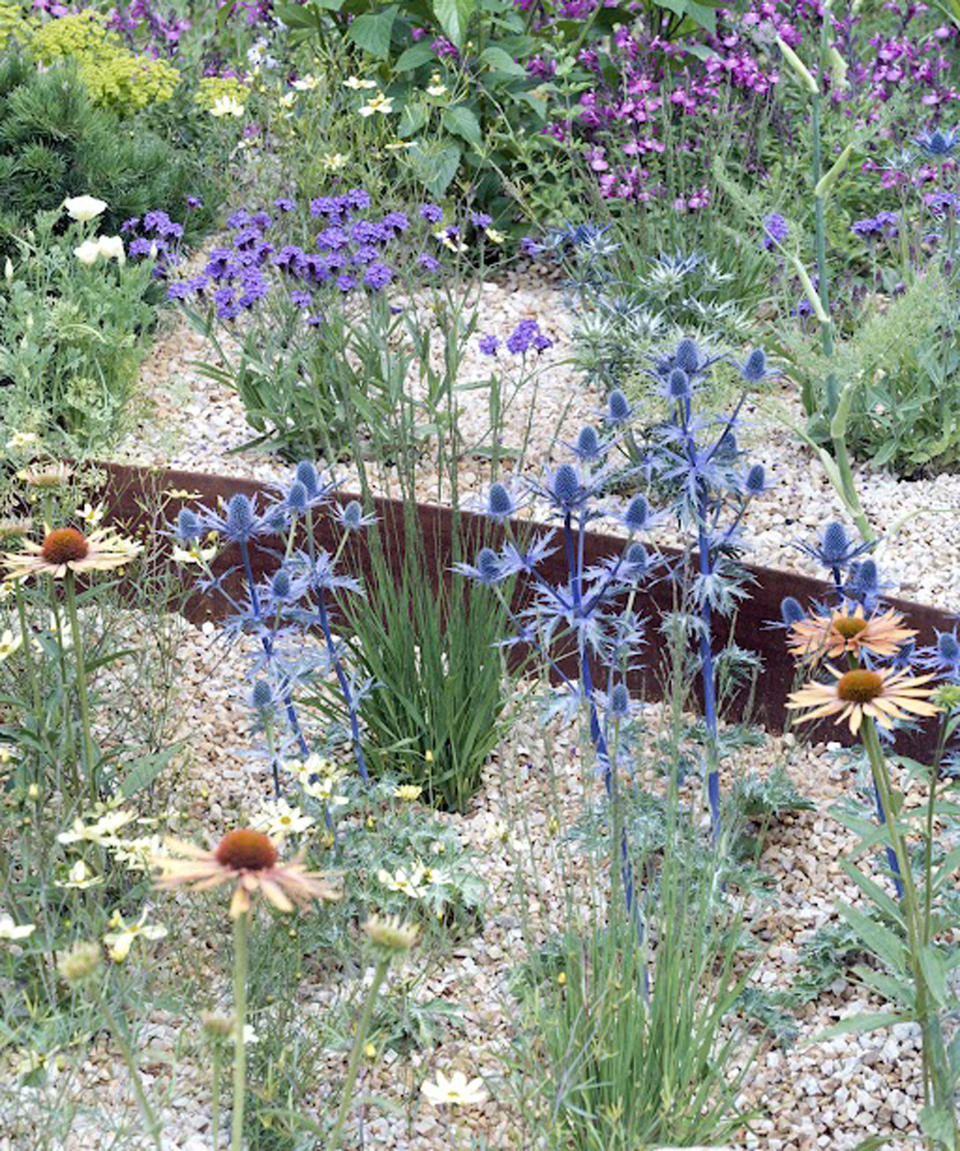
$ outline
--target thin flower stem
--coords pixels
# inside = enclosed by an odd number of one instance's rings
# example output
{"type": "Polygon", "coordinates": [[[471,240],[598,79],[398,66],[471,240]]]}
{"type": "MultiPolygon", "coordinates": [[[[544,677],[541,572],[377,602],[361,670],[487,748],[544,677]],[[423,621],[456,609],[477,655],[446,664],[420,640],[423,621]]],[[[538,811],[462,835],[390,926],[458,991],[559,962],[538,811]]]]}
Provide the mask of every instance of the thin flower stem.
{"type": "Polygon", "coordinates": [[[219,1151],[220,1139],[221,1067],[221,1039],[214,1038],[211,1044],[211,1117],[212,1139],[212,1151],[219,1151]]]}
{"type": "Polygon", "coordinates": [[[76,667],[77,691],[80,708],[85,767],[92,800],[96,802],[99,797],[94,751],[91,729],[89,704],[84,657],[76,602],[75,579],[73,572],[68,569],[64,577],[66,606],[69,620],[76,667]]]}
{"type": "Polygon", "coordinates": [[[108,1001],[106,994],[101,989],[98,993],[99,1007],[119,1048],[130,1075],[132,1089],[143,1121],[149,1135],[157,1151],[162,1151],[161,1130],[162,1126],[148,1100],[132,1048],[108,1001]]]}
{"type": "Polygon", "coordinates": [[[351,691],[341,660],[336,650],[322,588],[317,597],[318,615],[331,663],[334,668],[347,709],[349,717],[352,743],[356,760],[363,782],[369,785],[369,775],[362,746],[356,702],[351,691]]]}
{"type": "Polygon", "coordinates": [[[250,912],[246,911],[237,917],[234,924],[234,977],[233,981],[234,1003],[234,1041],[233,1096],[231,1151],[243,1151],[243,1136],[246,1081],[245,1025],[246,1017],[246,990],[248,963],[248,935],[250,912]]]}
{"type": "Polygon", "coordinates": [[[344,1126],[349,1112],[363,1047],[366,1039],[378,995],[389,966],[390,958],[389,954],[380,959],[375,970],[373,980],[358,1023],[354,1041],[349,1058],[346,1077],[334,1127],[327,1145],[327,1151],[338,1151],[344,1126]]]}

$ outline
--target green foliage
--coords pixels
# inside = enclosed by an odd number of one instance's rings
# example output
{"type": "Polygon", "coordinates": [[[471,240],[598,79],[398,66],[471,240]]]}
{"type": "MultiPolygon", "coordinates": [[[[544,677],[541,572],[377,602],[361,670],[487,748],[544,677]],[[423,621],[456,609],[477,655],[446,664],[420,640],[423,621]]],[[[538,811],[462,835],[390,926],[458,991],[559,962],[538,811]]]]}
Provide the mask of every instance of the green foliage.
{"type": "Polygon", "coordinates": [[[0,422],[0,437],[6,439],[15,431],[33,433],[52,450],[85,452],[113,441],[125,427],[131,399],[137,387],[139,365],[148,347],[144,338],[154,324],[156,290],[149,261],[137,265],[101,259],[89,267],[80,263],[73,251],[90,229],[73,224],[64,235],[55,235],[62,213],[39,213],[32,228],[16,238],[16,258],[10,261],[9,275],[0,282],[0,377],[4,398],[0,422]]]}
{"type": "Polygon", "coordinates": [[[93,194],[107,202],[109,211],[100,219],[101,229],[116,234],[124,220],[152,209],[164,209],[175,219],[183,217],[188,194],[204,198],[204,210],[191,213],[188,242],[208,227],[220,202],[216,181],[198,156],[178,153],[170,143],[136,118],[121,121],[109,110],[94,106],[74,67],[64,64],[39,72],[27,58],[12,54],[0,59],[0,178],[5,192],[0,217],[0,242],[9,251],[9,236],[31,223],[36,210],[55,210],[68,195],[93,194]]]}
{"type": "Polygon", "coordinates": [[[815,803],[801,793],[782,767],[776,766],[765,778],[761,778],[754,772],[737,778],[734,783],[731,798],[733,805],[745,817],[751,819],[766,818],[777,818],[785,814],[817,809],[815,803]]]}

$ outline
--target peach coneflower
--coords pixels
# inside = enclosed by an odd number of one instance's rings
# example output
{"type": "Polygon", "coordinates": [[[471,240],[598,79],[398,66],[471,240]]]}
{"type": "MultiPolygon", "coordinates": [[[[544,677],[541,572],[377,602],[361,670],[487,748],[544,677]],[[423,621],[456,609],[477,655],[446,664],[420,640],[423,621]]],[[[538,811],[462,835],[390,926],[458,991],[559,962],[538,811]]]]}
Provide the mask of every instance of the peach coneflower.
{"type": "Polygon", "coordinates": [[[917,634],[916,629],[903,627],[903,615],[891,609],[865,618],[862,605],[857,605],[853,612],[835,611],[825,614],[814,614],[798,621],[791,626],[787,639],[788,648],[795,658],[812,663],[824,658],[836,659],[847,653],[858,655],[861,650],[866,650],[877,656],[890,658],[897,654],[898,649],[917,634]]]}
{"type": "Polygon", "coordinates": [[[315,899],[332,902],[342,897],[339,889],[320,874],[308,872],[303,865],[303,852],[287,862],[279,861],[277,850],[267,834],[251,829],[237,829],[226,834],[214,850],[206,850],[178,840],[166,840],[162,852],[153,857],[153,863],[161,869],[156,885],[164,890],[182,886],[197,890],[208,890],[226,883],[236,883],[229,913],[234,921],[251,909],[253,896],[260,893],[280,912],[291,912],[295,905],[305,906],[315,899]]]}
{"type": "Polygon", "coordinates": [[[80,572],[98,570],[109,570],[125,565],[140,552],[141,546],[118,536],[109,529],[99,529],[86,536],[76,528],[64,527],[47,531],[42,543],[24,540],[22,553],[8,553],[3,557],[7,577],[16,580],[39,574],[48,574],[56,578],[62,578],[69,572],[80,572]]]}
{"type": "Polygon", "coordinates": [[[836,682],[831,684],[809,683],[791,694],[786,705],[788,709],[812,709],[797,721],[803,722],[837,714],[837,725],[847,720],[852,734],[858,734],[865,715],[889,731],[895,721],[907,719],[911,716],[932,716],[941,709],[929,700],[932,690],[921,686],[933,678],[933,673],[911,678],[907,669],[896,670],[890,669],[877,670],[859,669],[842,672],[832,666],[826,665],[836,682]]]}

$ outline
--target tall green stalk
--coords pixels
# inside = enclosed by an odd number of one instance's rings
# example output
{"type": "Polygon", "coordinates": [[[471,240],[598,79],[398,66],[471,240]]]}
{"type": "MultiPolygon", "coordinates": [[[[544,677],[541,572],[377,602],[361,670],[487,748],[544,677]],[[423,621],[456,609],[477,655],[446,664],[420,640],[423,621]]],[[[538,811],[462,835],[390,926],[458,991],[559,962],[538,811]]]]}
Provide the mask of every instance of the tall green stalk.
{"type": "Polygon", "coordinates": [[[99,798],[95,753],[92,735],[85,663],[76,600],[75,575],[69,568],[64,577],[66,606],[71,632],[71,636],[76,668],[77,690],[81,716],[84,764],[92,801],[96,802],[99,798]]]}
{"type": "Polygon", "coordinates": [[[243,1151],[243,1136],[246,1077],[245,1026],[247,1001],[248,944],[250,912],[246,911],[234,921],[234,974],[233,985],[235,1018],[234,1023],[235,1044],[233,1072],[233,1101],[231,1151],[243,1151]]]}
{"type": "Polygon", "coordinates": [[[378,962],[371,985],[356,1030],[354,1041],[349,1058],[346,1078],[334,1127],[327,1145],[327,1151],[337,1151],[340,1145],[343,1130],[352,1102],[353,1088],[356,1081],[360,1059],[367,1035],[378,995],[390,963],[389,953],[382,956],[378,962]]]}

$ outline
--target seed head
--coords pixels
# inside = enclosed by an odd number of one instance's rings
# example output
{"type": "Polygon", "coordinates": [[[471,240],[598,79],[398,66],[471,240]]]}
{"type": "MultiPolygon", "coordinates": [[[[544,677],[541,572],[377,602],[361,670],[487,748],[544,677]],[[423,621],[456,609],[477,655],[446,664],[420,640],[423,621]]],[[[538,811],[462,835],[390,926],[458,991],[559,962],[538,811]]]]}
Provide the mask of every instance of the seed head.
{"type": "Polygon", "coordinates": [[[764,491],[765,483],[765,470],[762,464],[755,464],[750,469],[746,477],[745,486],[747,493],[752,496],[760,494],[764,491]]]}
{"type": "Polygon", "coordinates": [[[689,375],[695,374],[700,369],[700,358],[699,351],[695,342],[690,338],[681,340],[677,347],[674,358],[677,366],[689,375]]]}
{"type": "Polygon", "coordinates": [[[297,513],[301,513],[306,511],[308,504],[308,492],[306,487],[300,480],[295,480],[291,485],[287,495],[286,503],[290,510],[297,513]]]}
{"type": "Polygon", "coordinates": [[[638,542],[634,542],[627,549],[625,557],[625,563],[640,572],[646,571],[649,561],[647,552],[644,546],[638,542]]]}
{"type": "Polygon", "coordinates": [[[319,477],[316,468],[312,462],[305,460],[298,463],[296,470],[296,480],[300,482],[307,491],[308,497],[312,498],[318,494],[319,488],[319,477]]]}
{"type": "Polygon", "coordinates": [[[273,695],[270,684],[266,680],[260,679],[254,683],[252,694],[252,702],[255,709],[262,711],[269,709],[272,705],[273,695]]]}
{"type": "Polygon", "coordinates": [[[236,1028],[235,1016],[227,1013],[202,1011],[199,1017],[201,1025],[206,1035],[211,1038],[226,1038],[232,1035],[236,1028]]]}
{"type": "Polygon", "coordinates": [[[492,548],[484,547],[478,552],[475,565],[483,580],[495,583],[500,577],[501,572],[499,556],[492,548]]]}
{"type": "Polygon", "coordinates": [[[256,518],[250,499],[242,493],[236,493],[229,502],[225,524],[227,534],[230,538],[238,540],[248,540],[255,532],[256,518]]]}
{"type": "Polygon", "coordinates": [[[884,684],[883,678],[878,672],[862,669],[846,672],[838,681],[836,687],[837,697],[842,701],[862,704],[869,703],[883,694],[884,684]]]}
{"type": "Polygon", "coordinates": [[[822,537],[821,551],[826,565],[830,566],[843,563],[846,557],[849,547],[849,542],[846,530],[843,524],[835,521],[827,524],[822,537]]]}
{"type": "Polygon", "coordinates": [[[580,458],[590,460],[596,459],[600,454],[600,442],[596,429],[589,425],[582,428],[579,433],[577,443],[577,454],[580,458]]]}
{"type": "Polygon", "coordinates": [[[227,833],[217,847],[214,853],[216,860],[222,865],[238,871],[243,870],[253,871],[268,870],[276,864],[278,857],[276,849],[269,837],[265,833],[250,829],[239,829],[227,833]]]}
{"type": "Polygon", "coordinates": [[[765,352],[760,348],[756,348],[750,354],[742,368],[742,374],[744,379],[749,382],[759,382],[767,376],[767,368],[765,352]]]}
{"type": "Polygon", "coordinates": [[[274,599],[281,600],[289,597],[291,593],[291,580],[289,572],[282,568],[273,575],[270,586],[272,595],[274,599]]]}
{"type": "Polygon", "coordinates": [[[806,617],[806,612],[801,604],[795,597],[787,596],[781,601],[780,610],[783,623],[788,626],[792,626],[802,620],[806,617]]]}
{"type": "Polygon", "coordinates": [[[624,516],[624,522],[630,531],[643,531],[649,521],[649,506],[644,496],[638,494],[632,498],[624,516]]]}
{"type": "Polygon", "coordinates": [[[553,489],[552,494],[560,505],[572,505],[576,500],[580,491],[580,482],[576,469],[570,464],[561,464],[557,469],[553,479],[553,489]]]}
{"type": "Polygon", "coordinates": [[[690,383],[688,373],[680,368],[674,368],[670,373],[668,380],[668,389],[670,397],[674,399],[684,399],[690,396],[690,383]]]}
{"type": "Polygon", "coordinates": [[[625,718],[629,713],[630,698],[627,686],[619,682],[610,690],[608,711],[611,716],[617,719],[625,718]]]}
{"type": "Polygon", "coordinates": [[[384,916],[370,915],[361,926],[373,944],[395,952],[405,952],[410,950],[418,940],[420,932],[418,925],[403,923],[397,915],[384,916]]]}
{"type": "Polygon", "coordinates": [[[488,511],[491,516],[498,517],[506,517],[510,515],[513,509],[513,502],[507,489],[502,483],[497,482],[492,484],[488,496],[488,511]]]}
{"type": "Polygon", "coordinates": [[[102,952],[100,944],[92,941],[77,941],[69,950],[59,953],[57,959],[57,970],[62,979],[70,985],[84,980],[96,971],[102,960],[102,952]]]}
{"type": "Polygon", "coordinates": [[[41,551],[41,556],[46,563],[53,565],[60,565],[81,560],[86,557],[89,551],[89,544],[81,532],[74,528],[69,528],[54,529],[45,536],[41,551]]]}
{"type": "Polygon", "coordinates": [[[954,663],[960,660],[960,642],[955,634],[951,632],[938,633],[937,640],[937,652],[940,659],[946,663],[954,663]]]}
{"type": "Polygon", "coordinates": [[[342,516],[342,524],[349,530],[357,530],[363,526],[363,510],[361,504],[356,500],[351,500],[343,507],[342,516]]]}
{"type": "Polygon", "coordinates": [[[622,424],[630,418],[632,411],[624,393],[619,389],[614,389],[609,395],[608,400],[607,421],[611,424],[622,424]]]}

